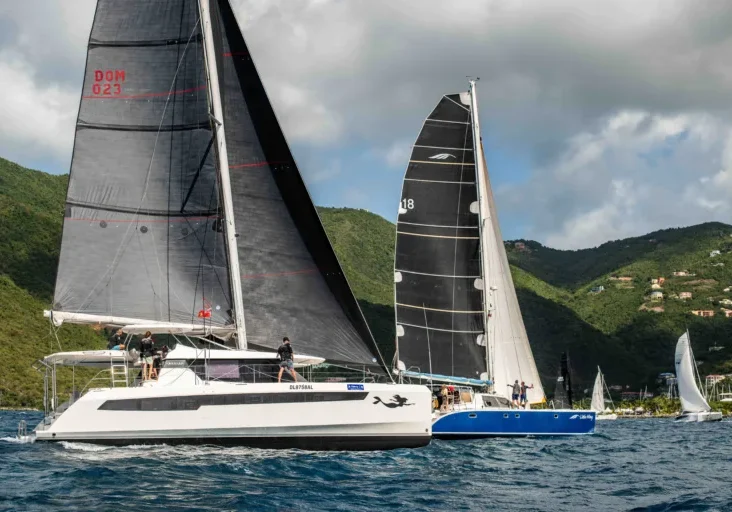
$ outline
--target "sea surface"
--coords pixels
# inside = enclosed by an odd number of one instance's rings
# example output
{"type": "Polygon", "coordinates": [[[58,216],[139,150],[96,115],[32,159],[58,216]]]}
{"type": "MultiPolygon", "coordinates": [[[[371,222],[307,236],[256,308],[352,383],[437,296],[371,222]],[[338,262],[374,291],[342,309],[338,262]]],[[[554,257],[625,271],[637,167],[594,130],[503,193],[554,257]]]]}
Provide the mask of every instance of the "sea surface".
{"type": "Polygon", "coordinates": [[[0,411],[0,511],[69,510],[165,510],[348,511],[375,510],[382,511],[585,510],[732,510],[732,421],[710,424],[675,424],[671,419],[641,419],[600,422],[594,436],[566,438],[536,438],[459,441],[435,441],[422,449],[359,453],[355,452],[325,453],[291,450],[281,451],[239,448],[154,446],[108,447],[71,443],[18,443],[14,438],[19,420],[25,419],[31,428],[42,418],[38,412],[0,411]]]}

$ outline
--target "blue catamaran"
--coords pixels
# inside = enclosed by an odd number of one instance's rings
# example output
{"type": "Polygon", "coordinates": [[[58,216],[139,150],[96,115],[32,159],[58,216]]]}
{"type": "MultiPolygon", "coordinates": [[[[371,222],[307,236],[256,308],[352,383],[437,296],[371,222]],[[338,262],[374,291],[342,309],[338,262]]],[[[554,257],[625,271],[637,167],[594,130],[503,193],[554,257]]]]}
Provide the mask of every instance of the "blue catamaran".
{"type": "Polygon", "coordinates": [[[395,265],[395,308],[397,333],[396,370],[402,378],[426,383],[435,390],[433,436],[440,438],[466,438],[504,436],[589,434],[595,431],[595,411],[553,407],[547,403],[523,322],[498,221],[481,141],[475,81],[471,81],[469,92],[443,96],[426,120],[412,150],[403,185],[398,217],[395,265]]]}

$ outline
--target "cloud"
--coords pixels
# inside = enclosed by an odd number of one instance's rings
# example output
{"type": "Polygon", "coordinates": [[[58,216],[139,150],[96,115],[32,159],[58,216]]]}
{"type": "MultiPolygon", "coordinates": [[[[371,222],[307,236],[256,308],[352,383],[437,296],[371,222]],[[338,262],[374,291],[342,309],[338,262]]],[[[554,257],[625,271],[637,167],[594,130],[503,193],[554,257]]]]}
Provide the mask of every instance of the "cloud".
{"type": "Polygon", "coordinates": [[[67,159],[74,135],[75,117],[79,94],[53,83],[43,84],[37,83],[32,69],[18,58],[0,52],[0,110],[3,114],[0,126],[0,150],[5,157],[20,160],[39,157],[46,154],[55,159],[67,159]]]}
{"type": "Polygon", "coordinates": [[[530,218],[530,235],[553,247],[572,249],[596,246],[608,240],[640,235],[663,227],[686,225],[712,220],[729,221],[732,210],[729,199],[732,195],[732,124],[701,113],[667,116],[640,111],[622,111],[605,119],[595,131],[580,133],[569,138],[559,156],[547,166],[536,171],[530,180],[515,186],[501,188],[497,199],[499,207],[504,200],[510,211],[530,218]],[[533,198],[533,208],[526,210],[526,202],[516,201],[516,197],[533,198]],[[715,167],[715,162],[721,162],[722,168],[715,167]]]}
{"type": "MultiPolygon", "coordinates": [[[[378,173],[381,191],[399,191],[401,181],[400,169],[420,126],[441,95],[467,89],[465,75],[480,76],[479,93],[484,141],[488,152],[499,150],[504,168],[492,168],[493,176],[513,176],[510,185],[494,179],[506,236],[530,236],[571,246],[630,233],[728,216],[729,172],[726,138],[732,123],[729,95],[732,85],[732,3],[685,0],[620,0],[615,2],[468,0],[351,0],[232,0],[238,19],[287,137],[309,161],[341,160],[341,170],[323,179],[325,170],[305,174],[313,185],[326,181],[340,184],[332,190],[363,187],[361,181],[375,177],[350,161],[353,155],[373,154],[389,172],[378,173]],[[572,230],[605,223],[606,217],[613,226],[572,238],[572,230]],[[527,169],[526,178],[511,175],[512,159],[527,169]],[[628,204],[617,195],[642,191],[651,191],[628,204]]],[[[22,162],[31,148],[66,164],[72,151],[68,119],[75,117],[84,64],[84,50],[94,9],[95,0],[30,0],[0,5],[0,76],[4,95],[0,107],[13,115],[15,131],[0,131],[0,152],[22,162]],[[14,98],[29,113],[19,118],[14,98]]],[[[386,194],[370,194],[367,201],[354,197],[354,203],[376,209],[386,194]]],[[[328,203],[347,196],[334,192],[328,203]]]]}

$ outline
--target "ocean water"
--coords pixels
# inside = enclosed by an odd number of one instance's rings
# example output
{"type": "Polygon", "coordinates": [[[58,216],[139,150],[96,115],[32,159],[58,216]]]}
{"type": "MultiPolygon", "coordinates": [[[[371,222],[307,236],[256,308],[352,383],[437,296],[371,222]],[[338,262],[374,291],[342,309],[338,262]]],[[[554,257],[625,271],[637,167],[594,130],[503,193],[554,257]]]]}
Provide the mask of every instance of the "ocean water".
{"type": "Polygon", "coordinates": [[[70,443],[48,444],[21,444],[14,439],[18,421],[24,418],[33,427],[41,417],[37,412],[0,412],[0,511],[67,510],[167,510],[345,511],[380,510],[430,511],[537,510],[639,510],[662,511],[693,510],[732,510],[732,441],[732,421],[710,424],[676,424],[670,419],[619,420],[599,423],[596,435],[570,438],[536,438],[459,441],[436,441],[421,449],[378,452],[310,452],[294,450],[281,451],[239,448],[154,446],[108,447],[70,443]]]}

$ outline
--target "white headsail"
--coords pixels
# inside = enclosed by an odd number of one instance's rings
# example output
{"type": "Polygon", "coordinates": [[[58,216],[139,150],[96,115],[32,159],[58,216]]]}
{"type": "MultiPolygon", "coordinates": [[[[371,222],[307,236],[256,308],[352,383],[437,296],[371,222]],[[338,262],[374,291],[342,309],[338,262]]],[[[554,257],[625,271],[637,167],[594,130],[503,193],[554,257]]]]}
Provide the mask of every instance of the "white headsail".
{"type": "MultiPolygon", "coordinates": [[[[483,253],[487,318],[487,332],[491,358],[491,376],[494,382],[494,388],[498,393],[510,397],[509,385],[516,380],[523,381],[528,385],[533,385],[533,389],[529,389],[527,397],[530,403],[540,403],[545,401],[545,395],[531,349],[521,313],[499,225],[497,213],[481,141],[477,140],[474,147],[479,156],[476,160],[482,223],[481,238],[481,249],[483,253]]],[[[471,93],[473,108],[473,122],[476,127],[475,131],[479,134],[479,126],[476,91],[474,82],[471,86],[471,93]]]]}
{"type": "Polygon", "coordinates": [[[696,377],[695,365],[688,332],[685,332],[678,340],[675,355],[675,363],[678,389],[683,412],[699,412],[710,411],[711,408],[704,397],[701,393],[697,384],[696,377]]]}
{"type": "Polygon", "coordinates": [[[591,409],[597,412],[602,412],[605,410],[604,395],[604,391],[603,376],[598,366],[598,372],[595,381],[593,389],[591,405],[591,409]]]}

